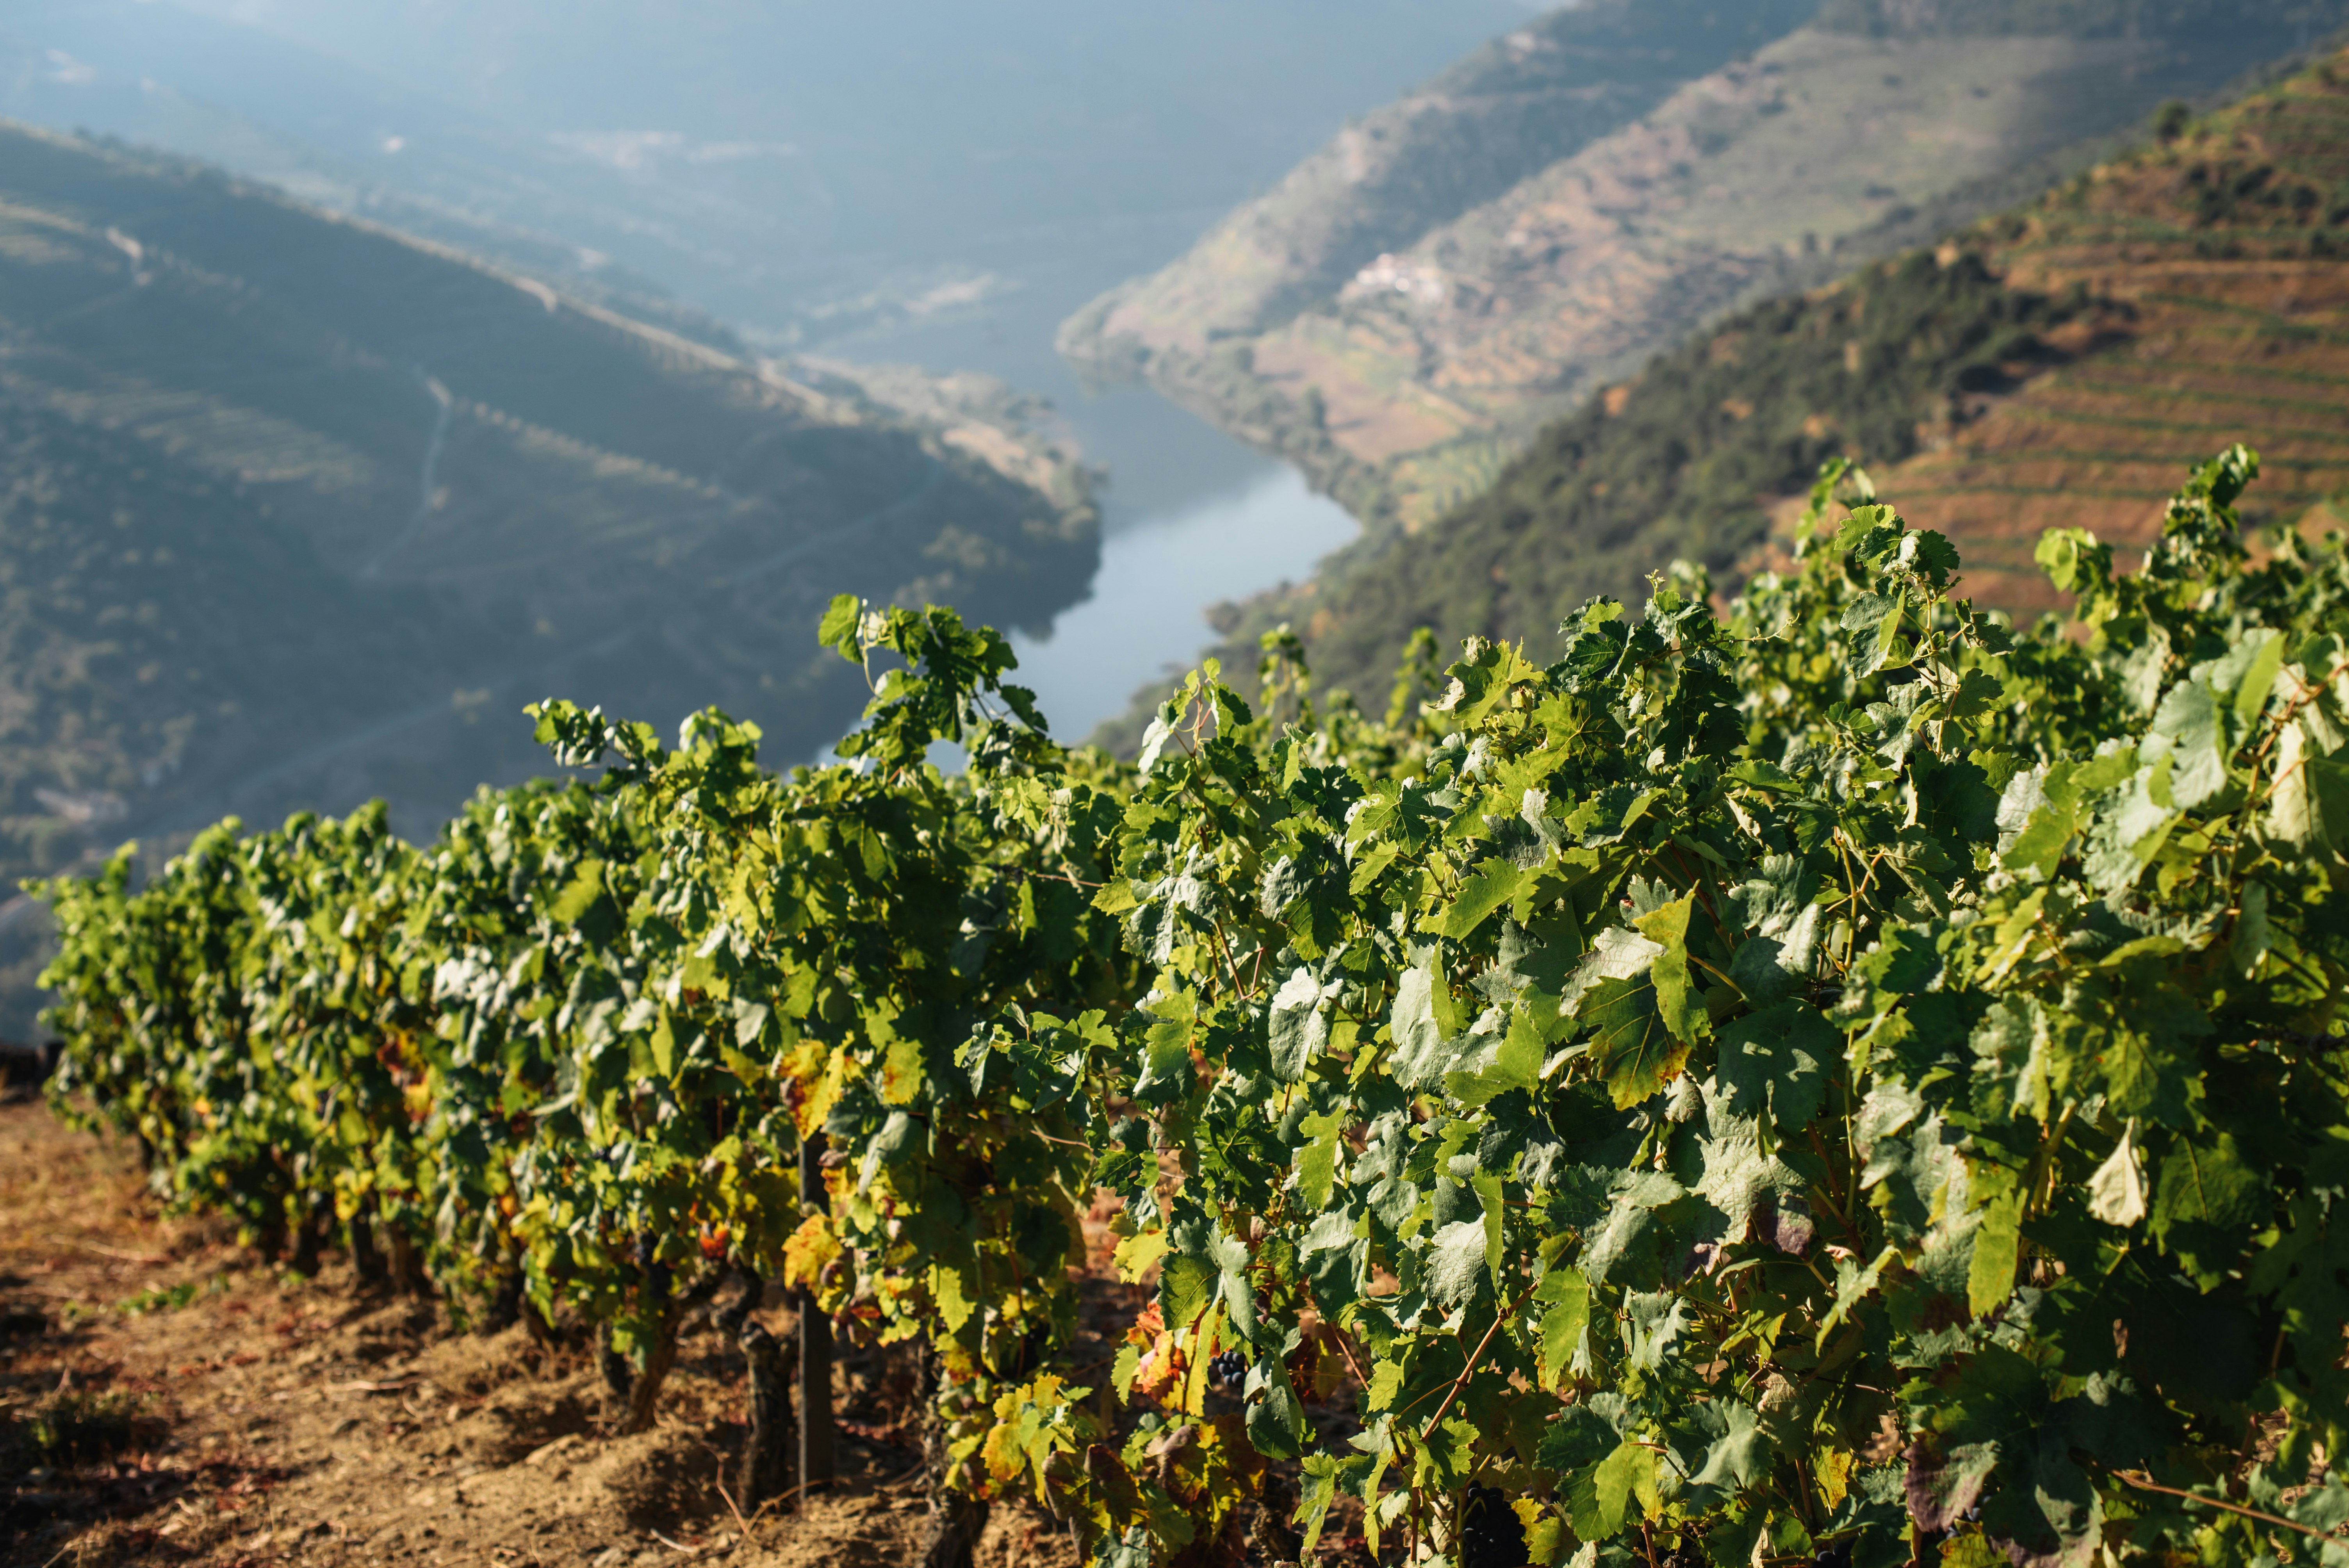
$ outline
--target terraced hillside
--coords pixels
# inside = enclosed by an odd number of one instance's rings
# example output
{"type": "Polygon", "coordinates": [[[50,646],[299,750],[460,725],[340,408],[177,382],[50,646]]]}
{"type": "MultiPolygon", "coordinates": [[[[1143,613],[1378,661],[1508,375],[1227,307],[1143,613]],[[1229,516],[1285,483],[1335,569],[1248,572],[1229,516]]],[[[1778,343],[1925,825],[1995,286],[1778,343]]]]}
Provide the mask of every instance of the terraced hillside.
{"type": "Polygon", "coordinates": [[[1547,657],[1560,616],[1594,593],[1642,598],[1647,574],[1681,556],[1727,578],[1766,554],[1772,519],[1831,454],[1861,454],[1917,523],[1950,532],[1967,559],[1967,589],[1984,602],[2026,612],[2052,601],[2030,552],[2044,527],[2087,526],[2127,553],[2154,537],[2178,454],[2251,441],[2267,460],[2248,516],[2318,530],[2349,521],[2349,49],[2007,212],[1816,291],[1749,306],[1548,427],[1488,491],[1424,531],[1364,540],[1298,593],[1255,602],[1226,618],[1226,663],[1250,658],[1255,633],[1286,620],[1303,632],[1325,681],[1379,693],[1410,630],[1524,639],[1536,659],[1547,657]]]}
{"type": "Polygon", "coordinates": [[[1372,527],[1422,528],[1486,486],[1542,425],[1712,318],[1755,298],[1818,284],[2040,191],[2167,99],[2201,95],[2349,15],[2349,6],[2302,0],[2180,0],[2135,7],[2101,0],[1939,5],[1863,0],[1737,9],[1625,3],[1560,10],[1492,46],[1423,92],[1354,126],[1268,196],[1234,214],[1170,268],[1105,295],[1063,328],[1062,350],[1097,376],[1144,377],[1245,438],[1293,458],[1372,527]],[[1738,30],[1702,24],[1734,14],[1738,30]]]}
{"type": "Polygon", "coordinates": [[[779,756],[807,755],[853,717],[864,696],[852,670],[819,657],[812,633],[823,600],[843,588],[905,601],[947,599],[1001,624],[1037,624],[1082,590],[1098,552],[1082,474],[983,390],[907,382],[918,418],[844,380],[739,358],[573,300],[541,284],[189,167],[0,124],[0,559],[16,590],[0,597],[0,645],[41,651],[0,673],[8,757],[0,781],[0,877],[57,864],[93,839],[384,794],[419,827],[476,783],[543,767],[514,710],[553,691],[667,723],[711,702],[761,721],[779,756]]]}
{"type": "Polygon", "coordinates": [[[2268,523],[2299,520],[2313,531],[2349,524],[2349,52],[2224,114],[2202,121],[2160,150],[2100,169],[2034,208],[1970,235],[2003,272],[2011,290],[2050,295],[2085,291],[2113,321],[2106,345],[1980,408],[1896,472],[1893,480],[1915,518],[1963,542],[1975,593],[2023,610],[2051,603],[2052,590],[2029,559],[2034,541],[2049,526],[2086,526],[2124,548],[2149,542],[2159,517],[2147,500],[2176,481],[2168,454],[2252,439],[2265,460],[2256,515],[2268,523]]]}

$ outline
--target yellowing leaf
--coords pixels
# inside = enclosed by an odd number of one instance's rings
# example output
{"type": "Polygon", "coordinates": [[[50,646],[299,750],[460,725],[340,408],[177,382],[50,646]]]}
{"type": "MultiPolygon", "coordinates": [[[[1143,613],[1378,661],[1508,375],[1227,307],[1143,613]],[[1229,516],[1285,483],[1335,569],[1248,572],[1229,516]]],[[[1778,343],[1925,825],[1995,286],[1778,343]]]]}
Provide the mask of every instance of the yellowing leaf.
{"type": "Polygon", "coordinates": [[[1211,1305],[1197,1323],[1184,1351],[1188,1364],[1184,1376],[1179,1406],[1184,1413],[1195,1416],[1203,1414],[1208,1386],[1208,1372],[1215,1355],[1224,1314],[1220,1303],[1211,1305]]]}
{"type": "Polygon", "coordinates": [[[787,1102],[792,1106],[793,1123],[802,1138],[816,1135],[839,1096],[845,1069],[842,1054],[813,1039],[802,1039],[778,1064],[778,1076],[785,1081],[787,1102]]]}
{"type": "Polygon", "coordinates": [[[1644,979],[1609,980],[1602,982],[1585,1001],[1581,1016],[1596,1026],[1589,1052],[1609,1088],[1616,1109],[1623,1110],[1654,1095],[1680,1073],[1690,1053],[1690,1046],[1673,1039],[1658,1006],[1655,987],[1644,979]]]}
{"type": "Polygon", "coordinates": [[[921,1041],[907,1036],[899,1036],[889,1044],[884,1060],[880,1081],[880,1096],[885,1104],[897,1106],[909,1105],[920,1089],[924,1074],[921,1041]]]}
{"type": "Polygon", "coordinates": [[[826,1216],[809,1215],[785,1243],[782,1279],[787,1287],[814,1291],[823,1270],[843,1253],[842,1244],[826,1216]]]}
{"type": "Polygon", "coordinates": [[[1974,1234],[1968,1280],[1969,1309],[1979,1318],[2003,1304],[2012,1294],[2019,1259],[2022,1197],[2019,1192],[2006,1192],[1993,1199],[1985,1208],[1974,1234]]]}
{"type": "Polygon", "coordinates": [[[1847,1493],[1849,1479],[1855,1466],[1854,1455],[1849,1449],[1829,1446],[1821,1448],[1815,1458],[1814,1470],[1822,1497],[1829,1510],[1840,1509],[1847,1493]]]}
{"type": "Polygon", "coordinates": [[[936,1265],[930,1272],[931,1290],[938,1313],[951,1333],[958,1333],[974,1311],[975,1305],[965,1290],[963,1278],[959,1271],[949,1266],[936,1265]]]}
{"type": "Polygon", "coordinates": [[[1024,1468],[1024,1457],[1019,1442],[1019,1432],[1017,1425],[1008,1421],[999,1421],[989,1431],[982,1449],[982,1457],[991,1477],[999,1482],[1009,1481],[1017,1478],[1024,1468]]]}
{"type": "Polygon", "coordinates": [[[1628,1439],[1598,1466],[1590,1477],[1604,1534],[1614,1534],[1634,1517],[1651,1520],[1661,1514],[1661,1507],[1656,1482],[1656,1454],[1637,1440],[1628,1439]]]}
{"type": "Polygon", "coordinates": [[[1694,1044],[1710,1036],[1710,1021],[1692,981],[1687,949],[1687,934],[1693,905],[1692,893],[1637,918],[1633,923],[1641,934],[1662,947],[1651,962],[1650,973],[1656,991],[1658,1011],[1673,1036],[1683,1042],[1694,1044]]]}
{"type": "Polygon", "coordinates": [[[1558,1391],[1582,1340],[1588,1320],[1589,1291],[1586,1278],[1571,1268],[1557,1268],[1544,1278],[1536,1300],[1546,1304],[1540,1325],[1539,1370],[1543,1386],[1558,1391]]]}
{"type": "Polygon", "coordinates": [[[1115,1248],[1114,1258],[1121,1280],[1129,1284],[1139,1284],[1165,1253],[1169,1243],[1164,1229],[1143,1232],[1124,1239],[1115,1248]]]}

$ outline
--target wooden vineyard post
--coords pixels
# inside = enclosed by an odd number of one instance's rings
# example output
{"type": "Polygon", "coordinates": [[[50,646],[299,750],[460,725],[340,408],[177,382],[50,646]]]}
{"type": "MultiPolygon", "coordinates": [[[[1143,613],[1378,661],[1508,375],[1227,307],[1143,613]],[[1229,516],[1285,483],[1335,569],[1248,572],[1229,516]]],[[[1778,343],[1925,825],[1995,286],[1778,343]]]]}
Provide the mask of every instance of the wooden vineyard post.
{"type": "MultiPolygon", "coordinates": [[[[819,1309],[815,1291],[802,1286],[794,1304],[799,1318],[800,1363],[799,1484],[802,1499],[835,1478],[835,1466],[832,1391],[833,1336],[829,1318],[819,1309]]],[[[825,1202],[825,1191],[822,1162],[827,1141],[819,1133],[802,1141],[800,1153],[800,1191],[802,1205],[825,1202]]]]}

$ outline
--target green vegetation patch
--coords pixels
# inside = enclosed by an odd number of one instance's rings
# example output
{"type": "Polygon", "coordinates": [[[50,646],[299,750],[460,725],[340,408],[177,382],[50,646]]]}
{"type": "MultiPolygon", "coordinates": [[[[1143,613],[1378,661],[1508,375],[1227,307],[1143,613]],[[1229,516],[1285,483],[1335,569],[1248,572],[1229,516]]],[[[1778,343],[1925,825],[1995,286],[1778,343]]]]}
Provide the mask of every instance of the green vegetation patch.
{"type": "Polygon", "coordinates": [[[1867,272],[1823,296],[1779,299],[1741,313],[1556,424],[1486,491],[1442,521],[1380,550],[1374,542],[1329,567],[1313,597],[1287,610],[1309,620],[1315,662],[1334,681],[1363,690],[1412,628],[1527,641],[1536,656],[1547,656],[1559,616],[1593,593],[1637,597],[1649,573],[1677,555],[1724,569],[1765,535],[1769,506],[1803,484],[1828,455],[1857,450],[1889,461],[1919,449],[1920,428],[1945,422],[1965,394],[2001,391],[2056,356],[2043,335],[2088,308],[2085,295],[2056,300],[2008,289],[1972,251],[1946,262],[1921,252],[1867,272]]]}
{"type": "Polygon", "coordinates": [[[124,1393],[66,1391],[46,1397],[16,1420],[18,1442],[37,1462],[54,1467],[91,1465],[103,1462],[155,1436],[158,1423],[147,1412],[145,1399],[124,1393]]]}

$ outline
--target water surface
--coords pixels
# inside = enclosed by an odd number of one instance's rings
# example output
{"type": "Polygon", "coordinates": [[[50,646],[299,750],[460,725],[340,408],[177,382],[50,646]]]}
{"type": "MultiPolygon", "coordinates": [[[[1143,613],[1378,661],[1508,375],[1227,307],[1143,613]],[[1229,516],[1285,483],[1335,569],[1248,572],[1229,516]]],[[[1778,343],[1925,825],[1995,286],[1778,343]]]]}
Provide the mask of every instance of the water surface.
{"type": "Polygon", "coordinates": [[[981,370],[1050,400],[1062,430],[1109,479],[1102,495],[1102,561],[1088,597],[1060,613],[1046,636],[1016,635],[1020,682],[1034,688],[1057,738],[1077,741],[1126,709],[1143,687],[1188,667],[1216,638],[1204,615],[1212,605],[1310,577],[1321,558],[1354,539],[1359,527],[1337,502],[1312,493],[1295,469],[1247,448],[1156,394],[1138,388],[1092,389],[1082,387],[1050,346],[1058,323],[1106,287],[1160,264],[1193,239],[1203,215],[1175,214],[1150,222],[1106,223],[980,258],[1018,284],[1011,293],[952,316],[830,341],[821,352],[844,359],[981,370]]]}
{"type": "Polygon", "coordinates": [[[1187,669],[1214,635],[1203,616],[1206,606],[1307,578],[1321,557],[1349,542],[1357,531],[1353,519],[1333,501],[1310,492],[1296,470],[1268,459],[1234,488],[1126,520],[1104,532],[1101,568],[1090,598],[1061,613],[1044,639],[1014,635],[1021,682],[1034,689],[1057,737],[1074,741],[1123,711],[1146,682],[1187,669]]]}

